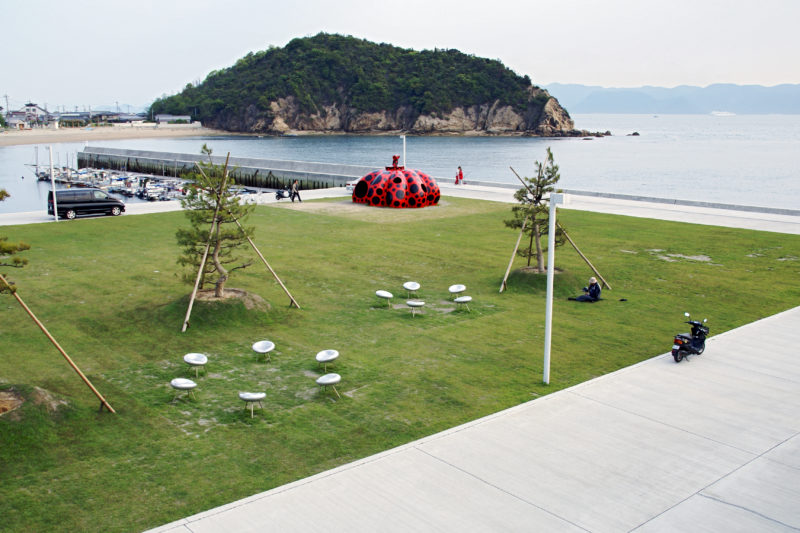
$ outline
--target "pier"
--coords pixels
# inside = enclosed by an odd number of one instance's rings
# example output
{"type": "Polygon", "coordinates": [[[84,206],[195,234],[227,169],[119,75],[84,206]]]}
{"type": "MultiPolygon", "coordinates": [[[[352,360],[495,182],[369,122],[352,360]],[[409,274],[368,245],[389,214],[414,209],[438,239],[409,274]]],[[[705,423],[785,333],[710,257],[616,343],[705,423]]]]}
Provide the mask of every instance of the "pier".
{"type": "MultiPolygon", "coordinates": [[[[238,185],[276,189],[289,187],[296,178],[303,189],[320,189],[346,186],[347,181],[359,178],[376,169],[371,167],[339,164],[235,157],[230,157],[231,174],[238,185]]],[[[200,154],[191,154],[97,147],[87,147],[77,154],[78,167],[150,174],[160,176],[180,178],[197,171],[196,163],[208,161],[208,157],[200,154]]],[[[212,163],[224,166],[225,156],[211,156],[212,163]]]]}

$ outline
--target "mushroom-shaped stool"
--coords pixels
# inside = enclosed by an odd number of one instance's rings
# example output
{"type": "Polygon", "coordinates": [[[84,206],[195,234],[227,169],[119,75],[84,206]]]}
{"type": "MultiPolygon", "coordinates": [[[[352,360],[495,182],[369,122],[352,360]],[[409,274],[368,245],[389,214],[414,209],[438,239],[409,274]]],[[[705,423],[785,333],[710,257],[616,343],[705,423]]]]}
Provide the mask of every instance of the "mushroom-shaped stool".
{"type": "Polygon", "coordinates": [[[460,296],[454,299],[454,301],[457,305],[458,308],[462,305],[466,306],[467,311],[470,311],[468,304],[468,303],[473,300],[471,296],[466,295],[464,296],[460,296]]]}
{"type": "Polygon", "coordinates": [[[387,306],[391,306],[391,298],[393,298],[393,294],[387,291],[383,290],[379,290],[375,293],[377,297],[388,300],[387,301],[387,306]]]}
{"type": "Polygon", "coordinates": [[[328,373],[316,379],[316,383],[324,388],[330,385],[336,393],[337,397],[341,398],[335,386],[337,384],[341,381],[341,376],[336,373],[328,373]]]}
{"type": "Polygon", "coordinates": [[[451,285],[448,290],[449,290],[450,294],[454,296],[459,295],[459,294],[464,292],[466,289],[465,285],[461,284],[454,284],[456,285],[451,285]]]}
{"type": "Polygon", "coordinates": [[[328,349],[318,352],[316,356],[316,361],[319,363],[324,364],[324,371],[327,372],[327,364],[331,363],[337,359],[339,355],[338,350],[328,349]]]}
{"type": "Polygon", "coordinates": [[[196,399],[192,390],[197,386],[195,382],[189,379],[183,378],[176,378],[171,380],[170,384],[176,391],[175,397],[173,401],[177,398],[180,392],[185,392],[189,395],[194,399],[196,399]]]}
{"type": "Polygon", "coordinates": [[[196,375],[196,379],[198,376],[198,372],[201,367],[205,369],[208,359],[206,355],[199,353],[189,353],[184,355],[183,359],[190,367],[194,367],[196,375]]]}
{"type": "Polygon", "coordinates": [[[261,401],[265,398],[266,394],[265,392],[239,392],[238,397],[245,402],[245,410],[249,405],[251,413],[251,418],[253,418],[253,414],[254,404],[257,403],[262,410],[263,408],[261,401]]]}
{"type": "Polygon", "coordinates": [[[271,361],[270,352],[275,348],[275,344],[268,340],[263,340],[257,342],[252,345],[252,349],[258,354],[260,355],[262,354],[266,356],[266,361],[271,361]]]}
{"type": "Polygon", "coordinates": [[[411,297],[412,293],[416,293],[416,291],[420,289],[420,285],[418,282],[410,281],[409,281],[405,283],[404,282],[403,287],[407,290],[409,299],[411,297]]]}
{"type": "Polygon", "coordinates": [[[409,300],[405,303],[411,308],[412,314],[412,318],[415,314],[416,310],[420,309],[421,308],[425,305],[425,301],[415,300],[409,300]]]}

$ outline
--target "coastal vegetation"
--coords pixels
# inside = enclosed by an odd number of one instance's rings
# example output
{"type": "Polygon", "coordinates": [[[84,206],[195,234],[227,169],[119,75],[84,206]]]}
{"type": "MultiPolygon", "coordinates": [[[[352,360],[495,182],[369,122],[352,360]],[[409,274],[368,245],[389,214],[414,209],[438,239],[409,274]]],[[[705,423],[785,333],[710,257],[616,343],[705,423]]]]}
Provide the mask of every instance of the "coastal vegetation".
{"type": "Polygon", "coordinates": [[[160,98],[151,104],[150,113],[187,114],[209,126],[225,129],[252,131],[269,131],[277,127],[275,121],[292,122],[296,126],[312,117],[323,118],[307,127],[348,130],[359,127],[365,114],[384,113],[406,129],[413,127],[419,117],[444,117],[456,109],[476,109],[482,106],[512,109],[521,116],[537,118],[551,98],[547,92],[532,85],[530,77],[517,75],[498,60],[481,58],[453,50],[429,50],[417,51],[346,36],[321,33],[312,37],[294,39],[284,46],[248,54],[230,67],[211,72],[201,83],[187,85],[180,93],[160,98]]]}
{"type": "MultiPolygon", "coordinates": [[[[544,162],[535,161],[534,165],[536,174],[532,177],[524,177],[525,186],[517,190],[514,197],[519,203],[511,208],[513,219],[505,221],[505,225],[510,228],[519,229],[528,237],[528,245],[517,249],[517,254],[527,260],[527,266],[530,267],[532,259],[536,259],[535,271],[539,273],[545,272],[544,259],[548,248],[541,246],[542,234],[546,235],[549,229],[549,201],[543,197],[556,190],[556,185],[560,179],[559,166],[555,164],[551,149],[547,147],[546,152],[546,158],[544,162]]],[[[565,241],[561,228],[556,228],[555,245],[560,247],[565,241]]]]}
{"type": "Polygon", "coordinates": [[[225,286],[232,272],[249,266],[253,262],[243,260],[241,250],[253,235],[253,228],[242,224],[253,210],[253,206],[242,204],[232,188],[235,183],[230,174],[227,162],[224,166],[214,164],[211,159],[212,150],[204,143],[201,152],[209,157],[209,161],[199,165],[199,170],[188,175],[187,196],[181,200],[183,211],[190,223],[190,227],[180,227],[176,233],[176,238],[183,251],[177,261],[179,265],[190,267],[182,273],[184,281],[194,286],[201,262],[204,266],[199,282],[200,290],[207,283],[213,283],[215,298],[223,298],[225,286]]]}
{"type": "MultiPolygon", "coordinates": [[[[250,218],[259,246],[303,308],[295,310],[271,276],[261,268],[238,271],[235,286],[270,300],[271,310],[251,310],[239,302],[196,302],[189,331],[179,332],[189,298],[176,263],[175,231],[186,222],[181,212],[6,227],[17,238],[34,243],[29,266],[14,272],[20,294],[118,413],[98,412],[98,402],[9,295],[0,295],[0,393],[13,392],[27,401],[0,417],[0,514],[4,531],[137,531],[160,525],[393,447],[667,352],[685,311],[707,318],[713,335],[795,306],[800,294],[798,287],[800,236],[561,210],[558,217],[613,286],[603,301],[587,307],[566,301],[591,274],[582,259],[566,247],[557,251],[551,386],[541,384],[545,277],[514,271],[503,294],[497,291],[515,237],[503,225],[509,205],[447,197],[438,206],[419,210],[390,210],[355,206],[347,200],[256,207],[250,218]],[[190,351],[208,354],[207,374],[199,375],[196,400],[173,399],[172,377],[196,377],[181,357],[190,351]],[[404,304],[388,307],[373,294],[378,288],[401,294],[403,281],[418,280],[427,308],[413,319],[404,304]],[[342,375],[341,398],[320,391],[313,380],[322,372],[313,355],[330,347],[342,353],[332,369],[342,375]],[[446,287],[463,282],[472,298],[471,311],[453,309],[446,287]],[[267,392],[263,408],[252,418],[236,395],[243,390],[267,392]],[[269,363],[256,359],[250,345],[265,338],[277,343],[269,363]]],[[[715,357],[712,346],[700,357],[715,357]]]]}

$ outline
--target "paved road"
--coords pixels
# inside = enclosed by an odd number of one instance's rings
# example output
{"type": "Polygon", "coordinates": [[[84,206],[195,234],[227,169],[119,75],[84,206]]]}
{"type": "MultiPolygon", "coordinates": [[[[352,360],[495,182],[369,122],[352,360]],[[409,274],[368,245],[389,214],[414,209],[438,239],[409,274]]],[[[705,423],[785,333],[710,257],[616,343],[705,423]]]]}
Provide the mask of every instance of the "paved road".
{"type": "MultiPolygon", "coordinates": [[[[667,204],[566,194],[564,208],[640,217],[728,227],[744,228],[795,234],[800,234],[800,216],[780,215],[721,209],[672,205],[667,204]]],[[[443,195],[487,200],[508,203],[514,202],[513,195],[514,189],[473,185],[439,185],[443,195]]],[[[44,211],[22,213],[0,214],[0,226],[8,225],[53,222],[52,217],[48,217],[44,211]]],[[[125,216],[177,210],[181,207],[175,200],[168,202],[132,203],[127,205],[125,216]]],[[[348,195],[343,188],[301,191],[302,199],[309,200],[331,197],[343,197],[348,195]]],[[[274,195],[270,193],[249,196],[249,200],[261,204],[275,203],[274,195]]]]}

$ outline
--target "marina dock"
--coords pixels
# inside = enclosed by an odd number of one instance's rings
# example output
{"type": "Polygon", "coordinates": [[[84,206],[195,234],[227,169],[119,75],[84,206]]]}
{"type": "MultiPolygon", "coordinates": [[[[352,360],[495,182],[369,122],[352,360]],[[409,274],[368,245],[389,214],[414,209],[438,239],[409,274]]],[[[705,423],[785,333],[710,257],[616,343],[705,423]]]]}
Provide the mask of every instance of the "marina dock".
{"type": "MultiPolygon", "coordinates": [[[[231,157],[229,164],[237,184],[244,186],[276,189],[288,187],[296,178],[302,189],[320,189],[346,186],[346,182],[359,178],[376,169],[371,167],[328,163],[231,157]]],[[[180,178],[196,170],[196,164],[209,161],[206,155],[121,149],[101,147],[87,147],[77,154],[78,168],[90,168],[150,174],[157,176],[180,178]]],[[[219,165],[225,165],[225,156],[211,156],[213,163],[219,165]]]]}

